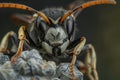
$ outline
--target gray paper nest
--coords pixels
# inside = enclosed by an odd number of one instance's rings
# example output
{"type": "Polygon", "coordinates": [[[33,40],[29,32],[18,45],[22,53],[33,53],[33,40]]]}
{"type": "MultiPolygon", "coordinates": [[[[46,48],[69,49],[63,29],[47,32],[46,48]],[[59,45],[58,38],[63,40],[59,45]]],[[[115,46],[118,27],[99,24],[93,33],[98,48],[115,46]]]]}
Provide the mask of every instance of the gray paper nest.
{"type": "MultiPolygon", "coordinates": [[[[37,50],[33,49],[34,50],[27,51],[23,51],[21,57],[13,64],[12,65],[7,55],[0,54],[0,80],[71,80],[72,76],[70,74],[69,67],[69,63],[61,63],[60,65],[56,65],[54,61],[48,61],[48,62],[42,59],[42,58],[37,50]]],[[[74,66],[75,75],[77,79],[78,80],[83,80],[83,74],[75,67],[74,66]]]]}

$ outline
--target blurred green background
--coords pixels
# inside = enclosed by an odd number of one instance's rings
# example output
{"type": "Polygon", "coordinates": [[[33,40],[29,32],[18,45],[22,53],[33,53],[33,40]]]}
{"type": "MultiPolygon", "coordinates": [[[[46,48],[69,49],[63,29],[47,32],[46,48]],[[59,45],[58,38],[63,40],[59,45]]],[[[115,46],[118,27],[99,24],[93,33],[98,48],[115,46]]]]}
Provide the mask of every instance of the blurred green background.
{"type": "MultiPolygon", "coordinates": [[[[120,80],[120,61],[119,63],[120,59],[120,0],[115,0],[118,2],[117,5],[104,5],[94,6],[86,9],[82,11],[77,19],[78,28],[80,29],[80,33],[79,36],[85,36],[87,39],[87,43],[92,43],[96,49],[98,61],[97,59],[97,68],[99,73],[100,79],[101,80],[120,80]]],[[[6,2],[11,2],[25,4],[39,10],[43,9],[47,7],[65,7],[74,0],[4,0],[5,3],[6,2]]],[[[0,40],[4,35],[6,33],[12,30],[16,32],[18,32],[17,31],[19,27],[12,23],[9,17],[10,17],[11,14],[16,13],[29,13],[29,12],[13,9],[0,9],[0,40]]],[[[3,2],[3,1],[0,1],[1,2],[3,2]]]]}

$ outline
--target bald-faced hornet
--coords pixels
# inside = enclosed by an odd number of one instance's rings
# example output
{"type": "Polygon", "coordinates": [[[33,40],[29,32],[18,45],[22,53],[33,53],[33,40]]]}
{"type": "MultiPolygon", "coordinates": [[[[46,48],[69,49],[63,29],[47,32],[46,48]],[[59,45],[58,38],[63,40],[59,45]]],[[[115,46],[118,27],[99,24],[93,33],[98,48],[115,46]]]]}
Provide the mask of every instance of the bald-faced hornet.
{"type": "Polygon", "coordinates": [[[23,26],[21,26],[18,33],[18,39],[16,35],[13,31],[7,33],[3,39],[0,46],[0,51],[4,53],[16,53],[11,59],[11,60],[13,64],[16,60],[16,59],[20,57],[21,53],[23,50],[27,50],[33,48],[35,48],[39,50],[44,59],[48,60],[52,60],[56,62],[58,64],[62,62],[70,62],[71,58],[70,56],[72,55],[72,61],[70,65],[70,72],[73,77],[73,79],[75,79],[73,67],[75,65],[84,73],[88,76],[90,80],[98,80],[98,75],[96,69],[96,56],[95,51],[92,45],[85,45],[86,40],[85,37],[83,37],[79,40],[80,39],[74,39],[75,27],[75,20],[77,16],[77,12],[78,13],[82,10],[88,7],[100,4],[116,4],[115,0],[89,0],[85,1],[79,0],[70,5],[70,10],[66,10],[62,8],[47,8],[43,10],[39,11],[25,5],[12,3],[0,3],[0,8],[14,8],[24,10],[25,10],[35,13],[31,16],[23,15],[13,15],[17,22],[17,20],[22,21],[21,24],[25,25],[23,26]],[[78,56],[81,52],[82,51],[87,54],[86,55],[85,60],[85,64],[78,59],[76,60],[76,56],[81,57],[79,56],[78,56]],[[11,37],[13,41],[13,49],[9,51],[7,50],[8,42],[8,41],[11,37]],[[28,24],[29,22],[29,26],[25,26],[27,22],[28,24]],[[17,47],[17,52],[16,50],[17,47]]]}

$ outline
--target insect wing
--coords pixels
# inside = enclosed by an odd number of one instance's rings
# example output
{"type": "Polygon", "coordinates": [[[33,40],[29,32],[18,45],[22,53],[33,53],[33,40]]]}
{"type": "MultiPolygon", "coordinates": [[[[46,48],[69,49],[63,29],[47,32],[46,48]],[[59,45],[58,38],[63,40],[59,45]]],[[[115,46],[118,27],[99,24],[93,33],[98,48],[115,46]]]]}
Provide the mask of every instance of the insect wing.
{"type": "Polygon", "coordinates": [[[33,22],[34,20],[34,19],[32,15],[24,14],[18,14],[20,13],[16,14],[18,13],[14,14],[11,16],[12,21],[17,24],[19,25],[23,25],[27,26],[33,22]]]}

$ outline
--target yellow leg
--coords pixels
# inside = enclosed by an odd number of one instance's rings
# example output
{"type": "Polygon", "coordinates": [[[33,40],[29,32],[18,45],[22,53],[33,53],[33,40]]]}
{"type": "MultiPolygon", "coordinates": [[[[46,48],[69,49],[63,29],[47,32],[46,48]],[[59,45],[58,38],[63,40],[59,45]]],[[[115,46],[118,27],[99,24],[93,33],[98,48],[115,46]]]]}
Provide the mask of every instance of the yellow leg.
{"type": "Polygon", "coordinates": [[[79,67],[80,71],[82,71],[89,79],[90,80],[99,80],[98,74],[96,68],[96,53],[94,47],[90,44],[89,44],[84,47],[86,47],[85,52],[86,50],[85,54],[86,54],[85,58],[85,62],[84,63],[80,61],[79,60],[80,67],[80,69],[79,67]]]}
{"type": "Polygon", "coordinates": [[[3,53],[7,51],[9,54],[8,46],[8,44],[10,37],[11,37],[16,34],[12,31],[11,31],[7,33],[3,38],[0,45],[0,52],[3,53]]]}
{"type": "Polygon", "coordinates": [[[25,33],[26,27],[25,26],[21,26],[18,33],[18,37],[20,41],[19,44],[17,52],[11,59],[11,62],[14,63],[20,56],[23,50],[23,45],[25,41],[26,39],[27,41],[25,33]]]}
{"type": "Polygon", "coordinates": [[[74,49],[73,52],[73,56],[72,61],[70,65],[70,72],[72,76],[72,80],[76,80],[76,78],[74,74],[74,67],[76,60],[76,56],[79,55],[85,44],[86,40],[86,39],[87,38],[83,37],[82,36],[81,41],[74,49]]]}
{"type": "Polygon", "coordinates": [[[93,46],[90,44],[88,45],[87,45],[89,49],[87,51],[85,62],[85,64],[87,71],[86,73],[89,79],[92,80],[99,80],[98,75],[96,68],[96,53],[93,46]]]}

